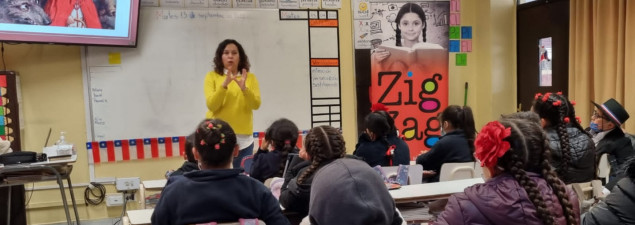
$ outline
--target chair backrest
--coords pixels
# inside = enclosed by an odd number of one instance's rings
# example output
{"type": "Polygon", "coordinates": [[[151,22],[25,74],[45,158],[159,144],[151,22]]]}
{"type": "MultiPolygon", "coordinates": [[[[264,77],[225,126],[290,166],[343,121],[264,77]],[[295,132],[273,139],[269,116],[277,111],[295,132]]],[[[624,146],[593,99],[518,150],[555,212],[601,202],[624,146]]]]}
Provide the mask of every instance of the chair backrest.
{"type": "Polygon", "coordinates": [[[439,181],[445,181],[465,179],[475,178],[474,162],[466,162],[462,163],[444,163],[441,168],[439,181]]]}
{"type": "Polygon", "coordinates": [[[597,173],[598,177],[603,178],[607,178],[610,172],[610,165],[608,161],[608,156],[606,153],[601,155],[599,161],[598,165],[598,169],[597,173]]]}
{"type": "Polygon", "coordinates": [[[253,155],[249,155],[242,158],[240,167],[243,168],[246,174],[249,174],[253,161],[254,156],[253,155]]]}

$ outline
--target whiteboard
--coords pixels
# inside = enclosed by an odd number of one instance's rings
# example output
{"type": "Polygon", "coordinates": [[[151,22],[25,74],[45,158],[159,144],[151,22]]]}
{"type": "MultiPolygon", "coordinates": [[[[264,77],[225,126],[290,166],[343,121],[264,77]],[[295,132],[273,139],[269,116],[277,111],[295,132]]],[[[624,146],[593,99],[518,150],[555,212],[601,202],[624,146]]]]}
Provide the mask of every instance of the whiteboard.
{"type": "MultiPolygon", "coordinates": [[[[280,11],[273,9],[190,9],[142,8],[140,14],[138,48],[87,47],[85,57],[86,69],[88,125],[92,126],[90,131],[94,141],[155,137],[187,136],[205,116],[207,111],[203,89],[203,81],[207,72],[213,70],[213,59],[218,43],[227,38],[235,39],[243,45],[251,63],[251,70],[259,80],[262,103],[260,109],[254,111],[254,132],[263,131],[276,119],[284,117],[294,121],[301,130],[311,129],[311,87],[310,48],[318,49],[322,47],[331,49],[338,44],[337,35],[329,35],[331,41],[321,40],[319,45],[309,41],[309,25],[307,20],[280,20],[280,11]]],[[[325,86],[314,91],[320,96],[339,96],[339,79],[336,86],[325,86]]],[[[330,75],[336,71],[320,71],[330,75]]]]}

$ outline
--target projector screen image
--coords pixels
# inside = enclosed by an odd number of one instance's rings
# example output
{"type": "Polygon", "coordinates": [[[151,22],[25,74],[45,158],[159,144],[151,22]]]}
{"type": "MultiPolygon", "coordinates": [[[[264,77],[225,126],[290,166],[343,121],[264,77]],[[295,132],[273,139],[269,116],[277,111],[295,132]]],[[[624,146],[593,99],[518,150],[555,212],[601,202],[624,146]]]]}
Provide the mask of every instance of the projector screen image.
{"type": "Polygon", "coordinates": [[[137,38],[137,28],[139,8],[139,0],[0,0],[0,41],[27,42],[70,44],[124,46],[135,47],[137,38]]]}

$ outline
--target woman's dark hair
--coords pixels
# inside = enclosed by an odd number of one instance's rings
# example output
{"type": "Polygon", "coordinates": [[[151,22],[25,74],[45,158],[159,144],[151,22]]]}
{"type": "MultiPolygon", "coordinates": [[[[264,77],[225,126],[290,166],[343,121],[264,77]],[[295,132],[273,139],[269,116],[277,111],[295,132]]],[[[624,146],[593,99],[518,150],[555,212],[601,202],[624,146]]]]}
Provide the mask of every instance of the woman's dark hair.
{"type": "Polygon", "coordinates": [[[557,132],[561,149],[563,162],[559,171],[566,171],[572,160],[571,151],[571,146],[567,129],[568,124],[569,124],[590,136],[582,127],[576,117],[573,106],[569,100],[563,95],[559,93],[547,93],[545,94],[537,94],[533,106],[533,111],[537,113],[539,117],[548,121],[549,126],[555,128],[557,132]]]}
{"type": "Polygon", "coordinates": [[[224,75],[224,65],[222,60],[222,56],[225,49],[229,44],[233,44],[237,47],[239,54],[240,59],[237,68],[239,72],[245,69],[249,72],[250,66],[249,60],[241,44],[235,40],[231,39],[226,39],[219,44],[216,50],[214,60],[214,70],[217,74],[224,75]]]}
{"type": "Polygon", "coordinates": [[[279,171],[276,177],[282,177],[284,170],[288,154],[293,151],[296,145],[299,133],[297,126],[291,121],[285,118],[277,120],[273,122],[269,128],[265,132],[265,140],[271,141],[271,145],[277,150],[280,151],[280,166],[279,171]]]}
{"type": "Polygon", "coordinates": [[[463,130],[467,139],[470,150],[474,153],[474,144],[476,132],[475,124],[472,111],[470,107],[466,106],[451,105],[446,107],[443,112],[439,115],[439,119],[442,123],[446,121],[451,124],[453,128],[463,130]]]}
{"type": "Polygon", "coordinates": [[[190,162],[197,163],[197,162],[193,154],[192,149],[194,147],[195,139],[195,133],[193,133],[186,137],[184,147],[184,152],[187,158],[187,161],[190,162]]]}
{"type": "Polygon", "coordinates": [[[205,165],[217,167],[231,162],[233,158],[233,153],[237,142],[236,135],[231,127],[225,121],[218,119],[205,119],[198,126],[195,133],[195,147],[200,156],[199,161],[205,165]]]}
{"type": "Polygon", "coordinates": [[[567,224],[573,225],[578,223],[571,203],[566,192],[565,185],[557,176],[553,170],[550,163],[550,151],[547,137],[540,126],[536,123],[521,119],[501,119],[501,123],[506,127],[511,129],[511,135],[504,139],[506,141],[510,143],[510,148],[498,161],[497,166],[502,167],[504,171],[509,172],[524,189],[527,193],[527,195],[535,207],[537,215],[545,225],[550,225],[555,224],[551,207],[547,205],[535,182],[529,178],[526,171],[532,171],[539,172],[551,188],[561,204],[562,208],[567,224]]]}
{"type": "Polygon", "coordinates": [[[311,165],[299,177],[297,181],[298,184],[302,184],[306,178],[311,176],[314,173],[322,166],[332,161],[332,160],[344,157],[346,153],[345,141],[339,130],[330,126],[322,125],[311,129],[306,136],[304,147],[307,153],[311,158],[311,165]]]}
{"type": "Polygon", "coordinates": [[[400,9],[396,17],[395,22],[397,23],[396,30],[396,46],[402,46],[401,41],[401,35],[400,22],[403,16],[407,13],[414,13],[418,15],[422,21],[423,28],[422,30],[422,34],[423,42],[426,42],[426,35],[427,25],[425,13],[420,5],[413,3],[405,3],[400,9]]]}

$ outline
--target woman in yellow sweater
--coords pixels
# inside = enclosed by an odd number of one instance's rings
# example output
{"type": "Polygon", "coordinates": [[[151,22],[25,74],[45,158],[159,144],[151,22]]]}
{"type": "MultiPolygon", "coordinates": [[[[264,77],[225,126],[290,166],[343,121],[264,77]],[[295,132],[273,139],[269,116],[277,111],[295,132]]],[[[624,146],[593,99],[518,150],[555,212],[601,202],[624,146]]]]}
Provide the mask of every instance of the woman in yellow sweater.
{"type": "Polygon", "coordinates": [[[215,66],[214,70],[207,73],[204,83],[204,88],[206,99],[207,110],[206,118],[215,118],[227,121],[234,130],[237,135],[237,141],[240,149],[239,156],[233,159],[233,168],[239,168],[243,157],[253,154],[253,110],[257,110],[260,106],[261,102],[259,87],[258,82],[254,74],[249,72],[250,64],[247,56],[242,46],[236,41],[232,39],[227,39],[220,43],[216,51],[214,61],[215,66]]]}

